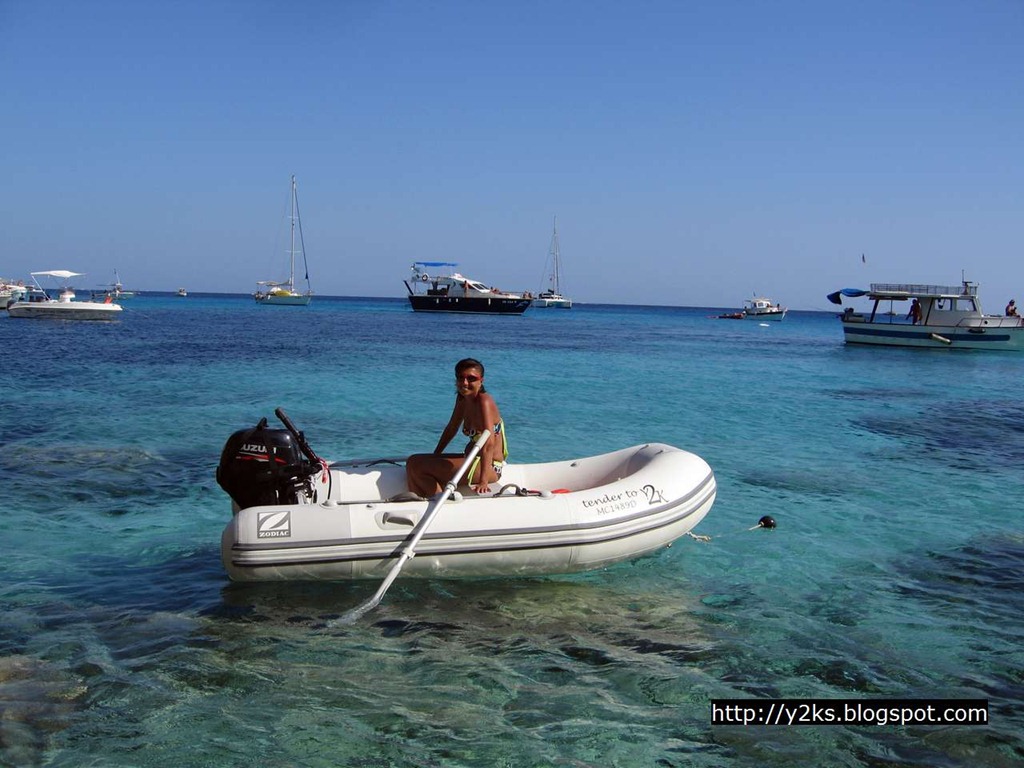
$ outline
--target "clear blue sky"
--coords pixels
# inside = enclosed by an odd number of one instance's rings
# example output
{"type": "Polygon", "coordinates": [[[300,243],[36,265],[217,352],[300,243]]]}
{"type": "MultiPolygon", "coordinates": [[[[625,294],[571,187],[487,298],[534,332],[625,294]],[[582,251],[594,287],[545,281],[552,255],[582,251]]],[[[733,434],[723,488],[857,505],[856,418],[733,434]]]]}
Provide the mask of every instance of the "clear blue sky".
{"type": "Polygon", "coordinates": [[[558,216],[566,291],[578,301],[730,307],[757,292],[797,309],[827,308],[826,292],[876,281],[958,283],[962,271],[980,283],[988,311],[998,311],[1012,295],[1024,301],[1024,4],[1019,0],[869,0],[853,3],[798,1],[532,2],[290,1],[0,0],[1,275],[16,278],[49,268],[87,272],[86,287],[111,281],[115,267],[128,288],[246,293],[286,270],[285,217],[290,174],[295,174],[314,291],[325,295],[401,296],[412,260],[459,261],[463,273],[505,289],[536,290],[542,286],[553,217],[558,216]]]}

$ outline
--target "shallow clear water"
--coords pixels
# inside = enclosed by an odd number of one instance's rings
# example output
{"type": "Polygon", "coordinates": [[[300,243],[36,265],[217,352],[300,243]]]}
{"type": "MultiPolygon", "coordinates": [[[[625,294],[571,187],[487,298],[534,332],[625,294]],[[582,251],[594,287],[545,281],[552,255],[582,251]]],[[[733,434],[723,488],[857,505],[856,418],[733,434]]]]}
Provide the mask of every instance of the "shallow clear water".
{"type": "Polygon", "coordinates": [[[7,360],[0,374],[4,527],[0,597],[0,764],[22,766],[495,766],[1014,765],[1024,757],[1024,535],[1019,505],[1024,493],[1024,357],[1009,353],[846,348],[833,315],[792,312],[781,325],[715,320],[708,309],[587,306],[501,318],[415,315],[399,300],[318,299],[310,308],[260,307],[245,297],[134,298],[116,325],[0,319],[7,360]],[[219,536],[231,510],[213,475],[226,436],[282,406],[325,458],[402,454],[432,448],[451,410],[453,363],[463,356],[479,356],[508,427],[512,461],[555,460],[656,440],[702,454],[717,473],[719,499],[698,529],[711,543],[686,539],[652,557],[590,574],[545,579],[435,582],[398,579],[381,606],[351,627],[331,622],[371,593],[376,583],[232,585],[219,566],[219,536]],[[745,697],[989,698],[993,722],[988,727],[726,727],[710,725],[710,699],[745,697]],[[766,513],[779,523],[775,531],[749,530],[766,513]]]}

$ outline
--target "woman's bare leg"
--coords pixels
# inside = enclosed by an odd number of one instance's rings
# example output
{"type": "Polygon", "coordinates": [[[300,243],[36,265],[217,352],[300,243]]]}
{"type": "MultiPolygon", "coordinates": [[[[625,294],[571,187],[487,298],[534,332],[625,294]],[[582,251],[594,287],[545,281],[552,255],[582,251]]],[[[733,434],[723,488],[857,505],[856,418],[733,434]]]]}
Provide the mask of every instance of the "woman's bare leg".
{"type": "Polygon", "coordinates": [[[442,491],[445,484],[450,481],[461,465],[463,459],[462,455],[436,454],[416,454],[409,457],[406,462],[407,487],[410,491],[424,497],[430,497],[442,491]]]}

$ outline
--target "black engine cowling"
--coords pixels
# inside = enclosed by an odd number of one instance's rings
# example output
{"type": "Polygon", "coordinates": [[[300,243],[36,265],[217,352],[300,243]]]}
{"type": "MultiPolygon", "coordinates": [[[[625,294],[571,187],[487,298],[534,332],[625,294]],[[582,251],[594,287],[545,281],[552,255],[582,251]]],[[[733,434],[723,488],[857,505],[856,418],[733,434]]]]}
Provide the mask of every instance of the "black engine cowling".
{"type": "Polygon", "coordinates": [[[256,427],[239,430],[231,435],[224,446],[216,474],[217,481],[241,509],[259,505],[290,504],[298,502],[300,492],[309,495],[312,491],[309,479],[320,470],[320,466],[304,458],[292,433],[286,429],[269,429],[264,418],[256,427]]]}

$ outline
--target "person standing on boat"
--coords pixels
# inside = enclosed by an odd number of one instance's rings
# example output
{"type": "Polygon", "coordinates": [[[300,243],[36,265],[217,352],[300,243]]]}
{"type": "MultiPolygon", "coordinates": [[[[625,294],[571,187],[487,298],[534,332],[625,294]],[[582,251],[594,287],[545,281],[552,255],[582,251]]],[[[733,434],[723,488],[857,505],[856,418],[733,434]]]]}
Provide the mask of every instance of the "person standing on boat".
{"type": "Polygon", "coordinates": [[[1011,299],[1005,309],[1005,315],[1008,317],[1013,317],[1018,316],[1018,312],[1015,304],[1015,300],[1011,299]]]}
{"type": "Polygon", "coordinates": [[[907,319],[912,319],[912,324],[916,325],[920,323],[922,319],[922,313],[921,306],[918,299],[914,298],[910,310],[907,316],[907,319]]]}
{"type": "Polygon", "coordinates": [[[477,360],[467,357],[455,365],[456,400],[450,419],[443,431],[433,452],[429,454],[414,454],[407,459],[406,470],[408,490],[420,496],[429,497],[441,492],[445,484],[451,480],[462,465],[465,456],[473,445],[474,438],[484,430],[492,430],[495,434],[485,443],[463,481],[479,494],[489,491],[489,484],[499,479],[508,453],[504,425],[496,403],[484,386],[484,365],[477,360]],[[461,426],[462,433],[471,440],[463,454],[442,453],[459,430],[461,426]]]}

